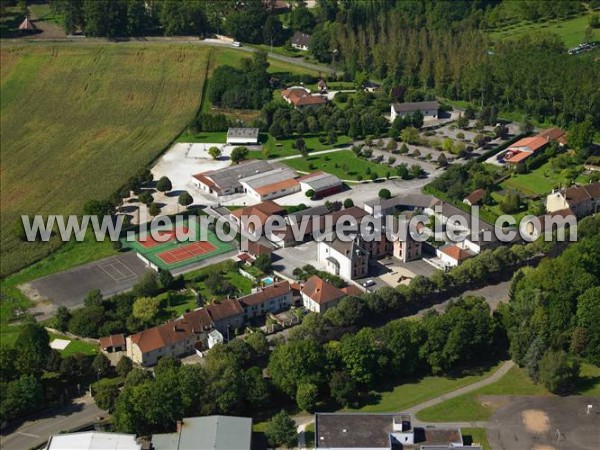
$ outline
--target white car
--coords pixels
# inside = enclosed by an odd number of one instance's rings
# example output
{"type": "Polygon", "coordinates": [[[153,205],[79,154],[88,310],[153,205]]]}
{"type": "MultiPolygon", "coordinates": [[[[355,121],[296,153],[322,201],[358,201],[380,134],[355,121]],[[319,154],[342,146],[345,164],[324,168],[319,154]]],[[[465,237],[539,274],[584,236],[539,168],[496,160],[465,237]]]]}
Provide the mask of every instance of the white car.
{"type": "Polygon", "coordinates": [[[231,44],[235,47],[240,47],[243,45],[240,42],[236,41],[235,41],[231,44]]]}
{"type": "Polygon", "coordinates": [[[372,286],[376,284],[372,279],[370,279],[362,283],[363,287],[367,288],[372,286]]]}

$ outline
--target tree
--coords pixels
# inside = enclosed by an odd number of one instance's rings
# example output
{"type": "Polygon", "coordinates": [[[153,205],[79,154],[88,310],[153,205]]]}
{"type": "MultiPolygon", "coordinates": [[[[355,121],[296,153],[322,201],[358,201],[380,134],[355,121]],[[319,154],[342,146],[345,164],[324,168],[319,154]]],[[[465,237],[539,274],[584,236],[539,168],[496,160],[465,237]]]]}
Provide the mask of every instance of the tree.
{"type": "Polygon", "coordinates": [[[185,191],[179,195],[178,202],[181,206],[186,206],[186,207],[192,204],[193,202],[193,197],[186,191],[185,191]]]}
{"type": "Polygon", "coordinates": [[[162,176],[158,181],[156,187],[158,191],[163,192],[167,192],[171,190],[172,188],[172,184],[169,178],[165,176],[162,176]]]}
{"type": "Polygon", "coordinates": [[[265,434],[269,443],[269,445],[278,447],[281,446],[286,446],[287,448],[291,448],[297,445],[297,438],[296,425],[293,419],[289,416],[285,410],[282,410],[274,416],[269,422],[265,431],[265,434]]]}
{"type": "Polygon", "coordinates": [[[378,197],[382,199],[389,199],[393,196],[391,196],[391,192],[388,189],[384,188],[380,190],[378,194],[378,197]]]}
{"type": "Polygon", "coordinates": [[[307,197],[311,199],[315,196],[315,191],[312,189],[308,189],[310,190],[307,190],[305,194],[306,196],[307,197]]]}
{"type": "Polygon", "coordinates": [[[255,268],[256,267],[260,270],[265,273],[268,273],[271,269],[271,255],[269,254],[262,254],[264,255],[259,255],[256,259],[254,263],[255,268]]]}
{"type": "Polygon", "coordinates": [[[302,5],[293,9],[290,15],[290,25],[292,29],[296,31],[300,31],[306,33],[311,33],[316,23],[315,17],[308,8],[304,5],[302,5]]]}
{"type": "Polygon", "coordinates": [[[596,286],[588,290],[578,297],[577,302],[577,311],[576,315],[577,321],[577,325],[585,337],[583,344],[579,353],[586,357],[589,361],[596,365],[600,365],[600,329],[597,325],[600,320],[600,302],[597,300],[600,299],[600,286],[596,286]]]}
{"type": "Polygon", "coordinates": [[[438,165],[441,167],[445,167],[449,164],[448,163],[447,159],[444,153],[443,152],[438,156],[437,161],[438,165]]]}
{"type": "Polygon", "coordinates": [[[153,203],[150,204],[149,209],[149,214],[154,217],[159,216],[161,212],[161,208],[158,203],[153,202],[153,203]]]}
{"type": "Polygon", "coordinates": [[[509,214],[513,214],[519,212],[520,208],[520,199],[519,195],[516,191],[512,190],[507,193],[503,199],[500,204],[500,208],[504,213],[509,214]]]}
{"type": "Polygon", "coordinates": [[[409,151],[409,149],[405,142],[403,143],[399,150],[400,154],[407,154],[409,151]]]}
{"type": "Polygon", "coordinates": [[[120,392],[117,384],[113,383],[101,383],[94,386],[93,393],[93,397],[98,407],[106,411],[110,412],[114,411],[115,405],[120,392]]]}
{"type": "Polygon", "coordinates": [[[458,118],[456,123],[458,127],[462,129],[466,129],[468,127],[469,123],[469,119],[461,114],[458,118]]]}
{"type": "Polygon", "coordinates": [[[235,165],[244,160],[248,157],[249,151],[247,147],[237,147],[233,149],[230,155],[230,159],[235,165]]]}
{"type": "Polygon", "coordinates": [[[306,147],[305,140],[302,138],[298,138],[295,142],[295,147],[301,155],[306,156],[308,153],[306,147]]]}
{"type": "Polygon", "coordinates": [[[344,200],[343,205],[345,209],[350,208],[354,206],[354,203],[352,199],[350,198],[348,198],[344,200]]]}
{"type": "Polygon", "coordinates": [[[122,378],[125,379],[130,372],[131,372],[133,368],[133,364],[132,360],[128,357],[126,356],[122,356],[117,364],[116,369],[117,374],[122,378]]]}
{"type": "Polygon", "coordinates": [[[527,116],[526,116],[520,126],[520,132],[527,135],[532,133],[534,128],[529,117],[527,116]]]}
{"type": "Polygon", "coordinates": [[[106,215],[110,215],[114,213],[114,206],[109,202],[105,200],[89,200],[84,204],[83,208],[83,212],[85,215],[96,216],[101,217],[106,215]]]}
{"type": "Polygon", "coordinates": [[[343,371],[341,372],[337,371],[332,374],[329,384],[331,395],[336,402],[345,407],[349,407],[354,405],[357,397],[356,394],[358,387],[353,378],[343,371]]]}
{"type": "Polygon", "coordinates": [[[109,373],[111,366],[110,360],[108,358],[104,353],[100,352],[95,357],[92,363],[92,368],[99,378],[106,376],[109,373]]]}
{"type": "Polygon", "coordinates": [[[3,386],[2,396],[0,398],[0,420],[4,421],[12,419],[30,411],[34,411],[37,406],[43,403],[44,397],[42,383],[33,375],[27,374],[14,381],[10,382],[3,386]]]}
{"type": "Polygon", "coordinates": [[[547,350],[540,362],[539,377],[541,383],[549,390],[554,393],[559,393],[563,394],[567,393],[574,388],[574,383],[577,379],[579,375],[580,365],[577,359],[568,355],[563,350],[559,351],[547,350]]]}
{"type": "Polygon", "coordinates": [[[147,270],[133,287],[132,291],[135,297],[151,297],[157,295],[160,290],[159,280],[156,272],[152,270],[147,270]]]}
{"type": "Polygon", "coordinates": [[[138,197],[139,201],[147,206],[149,206],[153,203],[154,199],[152,193],[148,191],[143,191],[138,197]]]}
{"type": "Polygon", "coordinates": [[[68,324],[71,317],[70,311],[62,304],[57,310],[54,320],[54,327],[60,331],[68,331],[68,324]]]}
{"type": "Polygon", "coordinates": [[[141,297],[136,299],[133,305],[133,316],[141,321],[146,324],[151,324],[159,312],[160,306],[160,299],[151,297],[141,297]]]}
{"type": "Polygon", "coordinates": [[[318,390],[317,386],[311,383],[303,383],[298,386],[296,394],[296,401],[299,408],[305,411],[313,413],[317,405],[318,397],[318,390]]]}
{"type": "Polygon", "coordinates": [[[576,123],[571,126],[568,133],[568,142],[571,147],[580,150],[585,149],[591,145],[595,133],[593,125],[589,119],[587,119],[580,123],[576,123]]]}
{"type": "Polygon", "coordinates": [[[36,375],[44,370],[50,350],[49,342],[50,342],[49,336],[45,328],[36,322],[28,322],[23,325],[15,346],[17,350],[15,361],[15,368],[19,374],[36,375]]]}
{"type": "Polygon", "coordinates": [[[420,143],[420,136],[418,130],[414,127],[410,126],[402,130],[400,136],[403,142],[410,144],[414,144],[415,145],[420,143]]]}
{"type": "Polygon", "coordinates": [[[174,282],[175,281],[173,276],[170,271],[166,270],[159,269],[158,276],[159,282],[163,289],[168,290],[171,288],[174,282]]]}
{"type": "Polygon", "coordinates": [[[268,366],[272,379],[273,383],[286,394],[292,397],[296,394],[297,386],[303,383],[312,383],[318,386],[324,381],[325,359],[323,348],[311,340],[304,339],[297,341],[290,341],[289,343],[277,346],[271,354],[268,366]]]}
{"type": "Polygon", "coordinates": [[[221,151],[218,147],[214,146],[213,146],[209,148],[208,152],[211,157],[215,160],[216,160],[220,157],[222,152],[221,151]]]}

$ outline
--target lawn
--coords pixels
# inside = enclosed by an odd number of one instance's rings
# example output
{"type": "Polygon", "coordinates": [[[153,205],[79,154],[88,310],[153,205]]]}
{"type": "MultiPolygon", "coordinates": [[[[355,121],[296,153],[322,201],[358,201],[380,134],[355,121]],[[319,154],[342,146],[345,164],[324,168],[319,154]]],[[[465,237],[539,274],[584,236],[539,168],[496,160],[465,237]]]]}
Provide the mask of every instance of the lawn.
{"type": "MultiPolygon", "coordinates": [[[[555,188],[566,185],[567,181],[561,173],[553,170],[552,169],[549,161],[532,171],[524,174],[515,174],[500,184],[501,188],[512,188],[526,195],[545,195],[551,192],[555,188]]],[[[575,180],[581,182],[585,181],[583,176],[575,180]]]]}
{"type": "Polygon", "coordinates": [[[192,287],[199,292],[201,297],[206,301],[211,302],[222,298],[214,294],[210,291],[202,281],[207,274],[213,271],[217,270],[221,271],[223,278],[238,289],[240,295],[245,295],[250,294],[253,284],[251,280],[241,275],[230,261],[221,263],[205,267],[199,269],[185,274],[184,277],[188,286],[192,287]]]}
{"type": "Polygon", "coordinates": [[[420,420],[431,422],[460,421],[473,421],[488,420],[491,416],[494,410],[491,406],[482,404],[477,397],[483,395],[513,395],[517,396],[532,395],[550,395],[548,391],[541,385],[534,384],[526,374],[522,368],[514,367],[497,382],[470,393],[449,400],[421,411],[416,415],[420,420]]]}
{"type": "Polygon", "coordinates": [[[491,450],[491,447],[488,441],[487,436],[486,430],[482,428],[461,428],[461,433],[463,437],[463,440],[466,445],[473,444],[480,444],[484,450],[491,450]]]}
{"type": "Polygon", "coordinates": [[[59,351],[62,357],[66,357],[76,353],[82,353],[86,355],[94,355],[98,354],[99,350],[98,346],[88,342],[79,340],[74,340],[68,337],[52,333],[49,333],[51,343],[54,339],[66,339],[71,341],[64,350],[59,351]]]}
{"type": "Polygon", "coordinates": [[[306,158],[297,158],[285,160],[285,164],[301,172],[310,172],[318,170],[322,170],[343,179],[355,181],[366,180],[370,180],[371,174],[375,173],[381,178],[385,177],[387,172],[395,175],[394,169],[387,166],[369,161],[358,157],[350,150],[343,150],[341,151],[318,155],[310,156],[306,158]]]}
{"type": "Polygon", "coordinates": [[[196,113],[200,100],[210,49],[196,46],[127,44],[123,45],[108,45],[65,46],[39,45],[27,47],[3,46],[0,55],[1,61],[0,109],[2,172],[0,201],[1,205],[2,275],[6,275],[36,261],[58,248],[61,244],[57,238],[47,244],[33,245],[21,242],[12,231],[19,215],[81,213],[82,205],[89,199],[104,199],[125,183],[134,173],[157,157],[183,129],[196,113]]]}
{"type": "MultiPolygon", "coordinates": [[[[290,138],[281,139],[277,139],[269,135],[264,145],[268,153],[266,157],[270,159],[294,155],[298,155],[299,153],[293,146],[300,136],[294,136],[290,138]]],[[[308,134],[301,137],[304,139],[306,147],[309,151],[319,151],[328,150],[348,145],[352,142],[351,138],[345,135],[339,136],[334,144],[322,143],[319,141],[319,137],[327,137],[324,135],[316,135],[308,134]]],[[[252,152],[251,157],[258,159],[265,159],[265,154],[262,152],[252,152]]]]}
{"type": "MultiPolygon", "coordinates": [[[[490,33],[491,37],[499,39],[518,37],[524,34],[530,34],[537,31],[551,32],[557,34],[568,48],[574,47],[580,43],[584,42],[584,33],[589,23],[589,13],[578,17],[565,20],[548,20],[541,22],[523,22],[511,25],[495,30],[490,33]]],[[[593,40],[596,41],[600,40],[600,29],[594,29],[593,34],[593,40]]]]}
{"type": "Polygon", "coordinates": [[[396,386],[391,391],[375,392],[371,394],[377,401],[357,409],[358,411],[365,412],[399,412],[441,395],[476,382],[488,377],[498,369],[499,364],[480,373],[459,378],[450,378],[434,376],[429,376],[413,382],[409,382],[396,386]]]}

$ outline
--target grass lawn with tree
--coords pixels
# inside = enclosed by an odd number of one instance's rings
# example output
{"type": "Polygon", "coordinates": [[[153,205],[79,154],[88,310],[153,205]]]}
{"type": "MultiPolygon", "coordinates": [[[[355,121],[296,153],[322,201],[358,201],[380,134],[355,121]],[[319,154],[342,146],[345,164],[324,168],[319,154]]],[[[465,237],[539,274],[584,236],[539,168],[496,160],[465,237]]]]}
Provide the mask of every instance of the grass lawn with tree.
{"type": "Polygon", "coordinates": [[[71,341],[65,349],[58,351],[63,358],[71,355],[77,353],[82,353],[86,355],[91,356],[95,355],[99,353],[99,346],[85,341],[72,339],[68,337],[61,335],[53,333],[49,333],[50,341],[51,342],[56,339],[65,339],[71,341]]]}
{"type": "MultiPolygon", "coordinates": [[[[502,39],[519,37],[525,34],[529,34],[540,31],[551,32],[558,35],[567,48],[571,48],[585,41],[585,29],[589,26],[590,14],[586,14],[577,17],[564,20],[553,19],[551,20],[539,20],[534,22],[524,21],[493,30],[490,34],[492,38],[502,39]]],[[[593,41],[600,41],[600,29],[593,29],[593,41]]]]}
{"type": "Polygon", "coordinates": [[[321,170],[334,175],[342,179],[357,181],[364,180],[370,180],[373,173],[377,174],[379,178],[385,178],[388,171],[394,177],[395,171],[393,168],[358,157],[350,150],[343,150],[336,152],[312,156],[310,155],[306,158],[297,158],[285,160],[285,164],[301,172],[311,172],[321,170]]]}
{"type": "MultiPolygon", "coordinates": [[[[552,395],[542,385],[536,384],[528,377],[524,370],[515,366],[497,382],[470,393],[450,399],[444,402],[421,411],[417,415],[419,420],[431,422],[466,421],[477,421],[488,420],[494,412],[494,408],[481,402],[480,396],[488,395],[509,396],[529,396],[552,395]]],[[[579,395],[600,396],[600,368],[584,363],[581,369],[581,377],[575,391],[579,395]]]]}
{"type": "Polygon", "coordinates": [[[478,373],[470,374],[457,378],[451,378],[439,376],[429,376],[413,381],[408,381],[395,387],[391,390],[378,392],[374,392],[370,395],[377,400],[358,409],[356,411],[367,412],[380,412],[401,411],[447,393],[482,380],[489,377],[500,367],[501,363],[478,373]]]}

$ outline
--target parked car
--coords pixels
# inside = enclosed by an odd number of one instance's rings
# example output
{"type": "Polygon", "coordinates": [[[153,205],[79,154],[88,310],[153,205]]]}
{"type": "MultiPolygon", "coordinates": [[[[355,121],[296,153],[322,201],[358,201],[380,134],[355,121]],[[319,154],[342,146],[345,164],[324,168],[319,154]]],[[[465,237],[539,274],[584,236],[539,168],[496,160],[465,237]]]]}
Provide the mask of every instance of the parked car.
{"type": "Polygon", "coordinates": [[[376,283],[371,279],[368,280],[362,283],[363,287],[367,288],[375,285],[376,283]]]}

